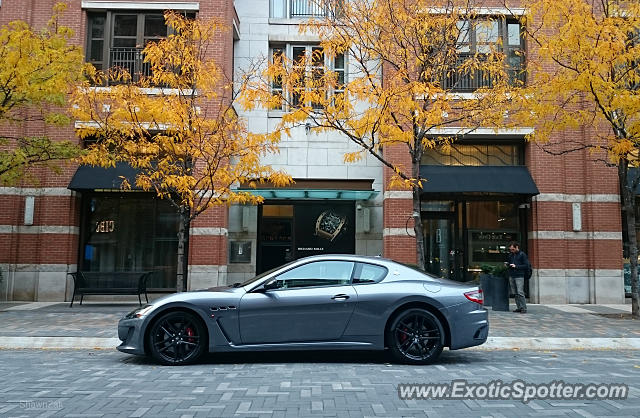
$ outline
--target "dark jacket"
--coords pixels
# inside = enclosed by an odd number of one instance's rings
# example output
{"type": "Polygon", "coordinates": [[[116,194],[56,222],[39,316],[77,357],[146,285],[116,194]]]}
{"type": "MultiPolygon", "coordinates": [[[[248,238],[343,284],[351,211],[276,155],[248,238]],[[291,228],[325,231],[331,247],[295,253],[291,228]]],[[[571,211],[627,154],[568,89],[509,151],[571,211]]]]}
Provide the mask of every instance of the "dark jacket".
{"type": "Polygon", "coordinates": [[[519,251],[515,253],[509,253],[508,257],[508,261],[509,265],[514,263],[515,268],[508,267],[509,277],[525,277],[525,273],[529,268],[529,261],[527,255],[523,251],[519,251]]]}

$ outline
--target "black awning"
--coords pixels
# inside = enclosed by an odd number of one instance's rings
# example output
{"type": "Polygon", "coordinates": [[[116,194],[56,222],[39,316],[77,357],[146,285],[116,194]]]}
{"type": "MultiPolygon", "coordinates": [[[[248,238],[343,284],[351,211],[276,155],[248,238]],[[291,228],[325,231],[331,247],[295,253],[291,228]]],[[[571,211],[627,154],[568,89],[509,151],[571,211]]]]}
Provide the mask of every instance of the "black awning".
{"type": "Polygon", "coordinates": [[[135,181],[138,171],[126,163],[118,162],[115,167],[106,168],[84,165],[79,166],[70,183],[67,189],[76,190],[93,190],[97,189],[110,190],[120,190],[123,180],[122,176],[128,181],[132,189],[136,189],[135,185],[135,181]]]}
{"type": "Polygon", "coordinates": [[[420,176],[428,181],[423,183],[423,193],[489,193],[504,194],[537,195],[539,191],[528,170],[525,166],[445,166],[423,165],[420,169],[420,176]]]}

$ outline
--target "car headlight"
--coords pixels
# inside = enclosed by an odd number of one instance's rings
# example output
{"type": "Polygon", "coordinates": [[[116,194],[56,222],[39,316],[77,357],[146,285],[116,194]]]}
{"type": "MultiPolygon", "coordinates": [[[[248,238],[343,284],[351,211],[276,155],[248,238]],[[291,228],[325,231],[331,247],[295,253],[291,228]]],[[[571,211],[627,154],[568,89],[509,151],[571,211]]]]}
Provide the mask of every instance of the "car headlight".
{"type": "Polygon", "coordinates": [[[144,316],[150,312],[154,307],[155,306],[148,304],[150,305],[145,305],[132,311],[125,316],[125,319],[140,318],[144,316]]]}

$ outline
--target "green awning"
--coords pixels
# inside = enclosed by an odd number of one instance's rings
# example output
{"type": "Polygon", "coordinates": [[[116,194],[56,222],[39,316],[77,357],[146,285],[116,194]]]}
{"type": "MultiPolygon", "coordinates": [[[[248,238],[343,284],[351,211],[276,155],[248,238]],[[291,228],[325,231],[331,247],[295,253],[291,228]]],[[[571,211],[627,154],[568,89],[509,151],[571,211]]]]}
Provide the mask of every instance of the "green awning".
{"type": "Polygon", "coordinates": [[[265,199],[273,199],[292,200],[297,199],[326,200],[368,200],[379,194],[379,191],[367,190],[351,190],[329,189],[295,189],[276,188],[272,189],[236,189],[239,191],[247,192],[257,196],[261,196],[265,199]]]}

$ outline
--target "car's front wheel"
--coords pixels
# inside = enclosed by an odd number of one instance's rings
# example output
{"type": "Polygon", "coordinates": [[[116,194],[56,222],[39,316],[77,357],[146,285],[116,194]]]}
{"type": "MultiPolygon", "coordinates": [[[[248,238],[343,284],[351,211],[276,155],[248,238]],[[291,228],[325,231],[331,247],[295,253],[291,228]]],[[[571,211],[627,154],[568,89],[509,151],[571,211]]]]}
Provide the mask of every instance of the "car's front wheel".
{"type": "Polygon", "coordinates": [[[442,326],[437,317],[427,310],[417,308],[413,308],[402,312],[393,319],[387,331],[386,339],[391,353],[395,360],[405,363],[414,364],[429,364],[436,360],[442,351],[444,343],[444,334],[442,326]]]}
{"type": "Polygon", "coordinates": [[[202,323],[196,316],[190,313],[182,311],[172,311],[160,316],[158,319],[153,322],[148,338],[148,344],[149,350],[154,359],[165,365],[180,365],[192,363],[198,360],[205,351],[207,345],[206,336],[206,332],[202,323]]]}

